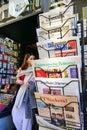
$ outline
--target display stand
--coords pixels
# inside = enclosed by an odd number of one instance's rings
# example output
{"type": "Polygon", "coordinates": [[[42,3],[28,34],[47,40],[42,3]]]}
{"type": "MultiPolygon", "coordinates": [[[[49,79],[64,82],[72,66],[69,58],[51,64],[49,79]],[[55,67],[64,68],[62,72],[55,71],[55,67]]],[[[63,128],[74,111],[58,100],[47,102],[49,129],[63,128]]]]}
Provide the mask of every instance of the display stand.
{"type": "Polygon", "coordinates": [[[14,99],[16,92],[16,88],[15,84],[16,78],[16,74],[18,63],[18,58],[19,52],[18,54],[19,50],[18,51],[19,47],[19,44],[14,44],[16,43],[12,40],[6,37],[7,38],[3,37],[0,37],[0,123],[1,121],[0,126],[1,129],[2,127],[2,130],[12,130],[14,127],[14,125],[12,121],[11,114],[12,106],[13,108],[14,99]],[[9,125],[10,123],[10,127],[9,125]]]}
{"type": "MultiPolygon", "coordinates": [[[[69,70],[69,68],[71,68],[74,67],[74,69],[76,70],[76,72],[74,71],[74,73],[75,75],[74,75],[74,78],[78,79],[78,77],[81,78],[79,77],[80,75],[78,75],[79,73],[77,73],[77,69],[78,67],[75,67],[73,63],[75,63],[75,61],[73,61],[72,65],[70,66],[67,65],[67,67],[64,67],[62,66],[63,68],[61,68],[61,71],[59,73],[57,72],[57,68],[60,68],[61,65],[63,65],[65,63],[65,66],[66,66],[66,64],[70,63],[69,59],[67,59],[68,57],[62,59],[62,58],[58,58],[58,59],[57,58],[53,58],[52,59],[51,58],[47,60],[47,59],[44,59],[44,60],[37,60],[37,61],[33,61],[34,72],[35,72],[35,79],[38,85],[36,85],[38,87],[38,92],[39,92],[37,97],[36,97],[36,100],[38,105],[38,102],[41,102],[41,104],[44,104],[42,103],[43,102],[42,98],[41,98],[43,96],[44,101],[47,100],[45,98],[49,99],[53,101],[54,99],[53,98],[54,98],[54,95],[57,95],[57,98],[60,98],[58,96],[58,92],[61,91],[61,93],[63,93],[63,95],[66,95],[67,96],[67,95],[73,95],[73,96],[77,96],[78,95],[78,99],[79,99],[80,96],[80,92],[79,92],[80,90],[79,90],[80,88],[79,88],[80,87],[78,81],[77,83],[73,82],[73,76],[71,76],[72,77],[70,83],[69,83],[69,81],[66,83],[67,80],[69,80],[68,76],[65,78],[63,76],[66,76],[63,74],[65,70],[67,70],[68,69],[69,70]],[[48,72],[48,71],[45,71],[46,70],[46,65],[47,65],[47,68],[49,66],[49,70],[52,69],[51,67],[52,67],[52,65],[55,65],[54,71],[56,67],[56,71],[54,73],[53,70],[51,72],[50,71],[48,72]],[[74,88],[71,88],[72,87],[75,86],[75,84],[78,84],[76,85],[77,87],[74,88]],[[50,89],[49,90],[47,89],[49,85],[50,86],[50,89]],[[45,95],[45,91],[47,94],[49,93],[50,95],[45,95]],[[41,95],[40,95],[41,97],[40,98],[38,98],[39,97],[39,93],[41,93],[41,95]],[[54,79],[54,76],[58,76],[58,77],[56,77],[56,79],[54,79]],[[41,80],[41,83],[38,84],[38,82],[41,80]],[[71,86],[70,83],[76,83],[71,85],[71,86]],[[63,84],[67,84],[64,87],[63,84]],[[70,87],[66,90],[68,84],[68,87],[70,87]],[[60,63],[60,66],[57,66],[60,63]],[[35,67],[38,65],[38,68],[35,67]],[[39,67],[39,66],[42,66],[42,68],[39,67]],[[40,91],[41,88],[43,89],[40,91]],[[51,85],[54,84],[54,86],[51,85]],[[61,86],[58,85],[61,84],[61,86]],[[62,90],[59,89],[62,88],[62,90]],[[66,90],[66,93],[65,93],[65,90],[66,90]],[[53,95],[50,97],[50,95],[53,95]],[[67,61],[66,63],[65,61],[67,61]],[[38,81],[38,79],[40,80],[38,81]],[[57,88],[56,90],[55,88],[57,88]],[[76,91],[74,92],[74,90],[76,91]],[[77,94],[75,95],[75,93],[77,94]],[[60,63],[61,60],[61,63],[60,63]],[[45,84],[48,83],[48,84],[45,84]],[[69,92],[72,92],[72,93],[69,92]],[[42,63],[42,62],[44,62],[42,63]],[[45,70],[43,71],[43,70],[45,70]],[[43,73],[43,72],[45,72],[43,73]],[[45,82],[47,82],[45,83],[45,82]],[[42,86],[44,86],[42,87],[42,86]],[[51,88],[53,88],[51,89],[51,88]],[[72,93],[74,93],[72,94],[72,93]],[[40,100],[41,99],[41,101],[40,100]],[[51,74],[51,75],[50,75],[51,74]],[[42,78],[42,79],[41,78],[42,78]],[[61,79],[60,79],[61,78],[61,79]],[[49,80],[48,80],[49,79],[49,80]],[[54,90],[53,89],[54,89],[54,90]],[[42,92],[42,93],[41,92],[42,92]],[[73,95],[74,94],[74,95],[73,95]],[[38,101],[39,100],[39,101],[38,101]]],[[[47,106],[49,106],[51,104],[52,106],[55,106],[53,103],[53,102],[48,103],[47,106]]],[[[44,112],[46,112],[47,110],[45,110],[45,108],[42,108],[43,109],[43,113],[45,117],[47,114],[45,115],[45,113],[44,112]]],[[[39,107],[38,110],[39,110],[39,112],[41,112],[41,109],[40,106],[39,107]]],[[[76,62],[78,62],[79,65],[79,61],[78,60],[76,60],[76,62]]],[[[80,104],[79,104],[79,110],[80,110],[80,104]]],[[[42,113],[41,114],[39,113],[40,115],[39,116],[42,116],[42,113]]],[[[75,106],[75,104],[70,106],[75,106]]],[[[63,96],[60,94],[63,99],[63,96]]],[[[51,114],[52,114],[52,110],[51,110],[51,114]]],[[[55,113],[57,113],[55,109],[55,113]]],[[[80,100],[78,100],[79,102],[80,103],[80,100]]],[[[56,105],[56,107],[59,107],[56,105]]],[[[66,114],[64,113],[65,116],[66,114]]],[[[56,101],[58,100],[56,99],[56,101]]],[[[63,108],[64,110],[65,108],[63,108]]],[[[50,124],[49,125],[51,127],[50,124]]],[[[77,59],[78,59],[78,56],[77,59]]],[[[59,112],[62,113],[62,112],[59,112]]],[[[72,126],[73,129],[73,126],[72,126]]],[[[74,102],[75,103],[75,101],[74,102]]],[[[79,113],[77,112],[77,113],[79,113]]],[[[79,124],[81,124],[79,123],[79,124]]],[[[74,58],[74,57],[73,57],[74,58]]],[[[74,59],[73,59],[74,60],[74,59]]],[[[56,98],[56,97],[55,97],[56,98]]],[[[68,99],[67,99],[68,100],[68,99]]],[[[44,102],[45,103],[45,102],[44,102]]],[[[47,102],[46,102],[47,103],[47,102]]],[[[78,104],[78,103],[77,104],[78,104]]],[[[66,104],[67,105],[67,104],[66,104]]],[[[46,105],[45,105],[46,106],[46,105]]],[[[78,108],[78,107],[77,108],[78,108]]],[[[74,108],[75,109],[75,108],[74,108]]],[[[75,114],[76,115],[76,114],[75,114]]],[[[68,115],[67,115],[68,116],[68,115]]],[[[47,117],[46,117],[47,118],[47,117]]],[[[67,119],[66,119],[67,120],[67,119]]],[[[75,122],[75,121],[74,121],[75,122]]],[[[45,126],[46,127],[46,126],[45,126]]]]}
{"type": "MultiPolygon", "coordinates": [[[[34,93],[36,98],[38,111],[39,115],[35,116],[37,117],[37,121],[40,127],[40,129],[45,129],[45,128],[49,129],[66,130],[66,129],[81,130],[83,126],[81,116],[82,111],[81,102],[81,95],[82,91],[81,83],[81,79],[80,75],[81,75],[80,69],[81,71],[81,66],[79,49],[80,43],[77,44],[76,40],[75,43],[73,41],[73,47],[75,44],[74,51],[76,53],[72,53],[68,52],[68,49],[64,49],[68,46],[69,39],[64,43],[65,42],[62,43],[59,38],[63,40],[71,36],[71,40],[74,41],[73,39],[77,34],[77,23],[78,19],[75,14],[74,16],[72,13],[71,17],[65,15],[66,10],[69,9],[70,6],[59,15],[52,16],[50,12],[50,16],[51,15],[49,18],[49,11],[47,15],[47,13],[40,14],[39,18],[40,22],[40,27],[37,31],[38,41],[37,45],[39,54],[39,57],[41,53],[41,56],[39,60],[33,61],[33,68],[37,89],[38,93],[34,93]],[[67,108],[70,108],[71,106],[75,106],[78,111],[77,117],[80,119],[72,120],[76,118],[70,113],[67,114],[66,109],[67,104],[63,106],[61,108],[61,103],[57,102],[60,98],[64,98],[63,96],[67,97],[67,95],[71,97],[78,97],[78,100],[71,100],[69,103],[70,106],[67,108]],[[64,118],[66,122],[66,127],[64,126],[53,125],[51,122],[52,120],[51,115],[52,117],[52,112],[54,111],[55,114],[57,114],[56,110],[53,110],[53,106],[54,108],[60,108],[64,111],[60,111],[59,113],[63,113],[62,116],[64,115],[64,118]],[[70,68],[71,68],[74,67],[73,76],[70,77],[71,74],[69,72],[70,68]],[[69,87],[65,93],[65,89],[67,88],[67,84],[71,89],[72,93],[70,93],[69,87]],[[73,86],[74,81],[76,81],[75,83],[77,87],[73,89],[74,84],[73,86]],[[50,116],[47,115],[48,113],[43,113],[48,111],[47,106],[49,109],[49,114],[50,116]],[[59,95],[58,96],[58,91],[59,90],[63,93],[59,95]],[[64,83],[70,78],[71,81],[66,83],[66,84],[64,83]],[[71,64],[67,64],[70,63],[69,58],[73,61],[71,64]],[[73,105],[70,104],[72,103],[77,103],[77,105],[73,104],[73,105]],[[74,61],[77,56],[78,60],[74,61]],[[65,65],[65,64],[67,65],[62,68],[61,66],[65,65]],[[57,25],[59,21],[60,25],[57,25]],[[66,51],[66,54],[64,54],[64,51],[66,51]],[[55,105],[55,99],[57,103],[55,105]],[[71,122],[67,123],[67,120],[71,122]],[[67,28],[68,26],[67,30],[63,28],[67,28]],[[59,79],[60,80],[62,81],[60,83],[59,79]],[[78,123],[76,125],[75,121],[76,122],[78,123]],[[54,39],[56,39],[56,43],[55,41],[54,39]],[[57,86],[55,85],[57,82],[57,86]],[[63,83],[65,84],[63,87],[63,83]],[[56,27],[55,25],[56,22],[56,27]],[[71,31],[70,33],[68,32],[71,31]],[[59,39],[59,44],[58,42],[59,39]],[[51,85],[54,84],[53,86],[51,85]],[[75,90],[76,92],[73,91],[75,90]],[[74,125],[72,124],[75,123],[74,125]],[[57,51],[57,55],[56,54],[57,51]]],[[[69,50],[72,51],[72,50],[73,49],[69,50]]],[[[57,119],[57,117],[54,118],[57,119]]],[[[63,101],[62,104],[63,105],[63,101]]]]}
{"type": "Polygon", "coordinates": [[[62,8],[56,9],[53,11],[51,11],[47,14],[46,12],[44,16],[44,14],[40,14],[39,17],[40,25],[40,29],[41,33],[40,31],[40,36],[45,38],[48,39],[49,39],[53,37],[58,38],[62,38],[66,36],[68,34],[66,33],[71,33],[71,29],[72,31],[74,36],[75,36],[77,32],[76,31],[76,23],[78,19],[78,15],[74,15],[72,14],[73,10],[72,8],[73,4],[69,4],[68,6],[61,9],[62,8]],[[66,18],[66,14],[68,16],[69,11],[71,12],[70,17],[66,18]],[[55,34],[55,36],[51,36],[54,34],[55,34]],[[72,24],[74,25],[71,25],[72,24]]]}

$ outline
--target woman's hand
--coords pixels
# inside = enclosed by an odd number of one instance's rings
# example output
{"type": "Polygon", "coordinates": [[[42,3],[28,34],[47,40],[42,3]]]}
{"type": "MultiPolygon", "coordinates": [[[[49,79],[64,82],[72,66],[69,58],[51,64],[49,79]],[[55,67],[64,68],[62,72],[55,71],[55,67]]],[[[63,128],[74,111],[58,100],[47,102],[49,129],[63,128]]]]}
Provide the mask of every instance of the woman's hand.
{"type": "Polygon", "coordinates": [[[16,82],[16,84],[21,85],[25,84],[23,83],[25,82],[19,79],[17,79],[16,82]]]}
{"type": "Polygon", "coordinates": [[[26,83],[26,87],[29,88],[30,88],[30,83],[28,83],[30,82],[26,83]]]}

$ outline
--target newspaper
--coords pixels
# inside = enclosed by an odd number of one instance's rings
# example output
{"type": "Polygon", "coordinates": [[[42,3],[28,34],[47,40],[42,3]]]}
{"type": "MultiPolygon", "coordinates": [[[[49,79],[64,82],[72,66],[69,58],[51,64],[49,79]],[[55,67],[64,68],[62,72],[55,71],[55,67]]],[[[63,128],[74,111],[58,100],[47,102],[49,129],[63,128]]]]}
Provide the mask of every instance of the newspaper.
{"type": "Polygon", "coordinates": [[[45,94],[35,93],[35,94],[37,105],[39,116],[41,116],[45,121],[50,123],[51,124],[60,128],[62,128],[66,129],[72,127],[70,128],[75,128],[80,129],[80,118],[79,113],[78,100],[76,96],[61,96],[55,95],[45,94]]]}
{"type": "Polygon", "coordinates": [[[16,17],[20,15],[25,9],[27,5],[28,4],[29,4],[28,0],[9,0],[9,14],[14,17],[16,17]]]}

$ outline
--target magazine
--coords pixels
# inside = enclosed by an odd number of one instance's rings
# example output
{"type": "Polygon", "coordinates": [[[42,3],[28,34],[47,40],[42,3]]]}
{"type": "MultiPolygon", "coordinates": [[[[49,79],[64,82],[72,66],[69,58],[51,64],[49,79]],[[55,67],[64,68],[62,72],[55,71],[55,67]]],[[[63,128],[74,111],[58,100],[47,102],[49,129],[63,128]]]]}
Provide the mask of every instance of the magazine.
{"type": "Polygon", "coordinates": [[[78,79],[74,79],[68,78],[69,79],[63,78],[36,78],[35,80],[37,89],[39,93],[47,94],[56,95],[62,95],[77,96],[78,98],[79,103],[80,101],[80,84],[78,79]]]}
{"type": "Polygon", "coordinates": [[[68,128],[75,128],[80,129],[80,120],[79,111],[78,100],[76,96],[61,96],[55,95],[45,94],[35,93],[35,97],[36,99],[37,105],[39,116],[41,116],[43,119],[51,124],[55,125],[53,126],[58,126],[58,127],[67,129],[68,128]]]}
{"type": "Polygon", "coordinates": [[[64,39],[66,38],[62,39],[48,39],[43,41],[37,42],[37,46],[40,60],[41,59],[48,58],[56,57],[60,57],[71,56],[80,55],[80,43],[79,38],[74,36],[75,37],[70,37],[67,39],[68,38],[64,39]]]}
{"type": "Polygon", "coordinates": [[[56,23],[58,24],[59,23],[59,21],[63,21],[61,20],[61,15],[64,20],[65,18],[67,19],[68,18],[71,16],[75,15],[73,14],[73,5],[72,5],[67,9],[67,7],[63,7],[62,9],[61,7],[58,7],[59,8],[51,9],[51,10],[49,10],[49,12],[44,12],[44,13],[39,14],[39,24],[40,24],[40,27],[48,26],[49,24],[51,26],[54,25],[56,23]],[[66,9],[68,10],[65,12],[66,9]],[[65,12],[64,15],[63,12],[65,12]],[[63,14],[63,15],[62,14],[63,14]]]}
{"type": "Polygon", "coordinates": [[[35,78],[37,77],[42,78],[77,78],[81,79],[80,76],[81,78],[80,69],[81,65],[80,64],[80,57],[78,56],[73,56],[71,57],[65,57],[53,58],[47,59],[49,58],[45,59],[41,59],[32,61],[32,65],[35,78]]]}

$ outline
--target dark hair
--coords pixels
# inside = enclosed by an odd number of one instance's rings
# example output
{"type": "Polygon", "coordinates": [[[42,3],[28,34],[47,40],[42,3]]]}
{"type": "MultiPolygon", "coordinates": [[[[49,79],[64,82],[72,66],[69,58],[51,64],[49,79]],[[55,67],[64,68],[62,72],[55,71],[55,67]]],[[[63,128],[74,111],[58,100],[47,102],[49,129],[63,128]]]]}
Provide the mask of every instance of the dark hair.
{"type": "Polygon", "coordinates": [[[32,55],[28,54],[26,54],[24,58],[23,62],[21,66],[21,70],[24,70],[28,68],[28,63],[27,62],[28,58],[32,55]]]}

